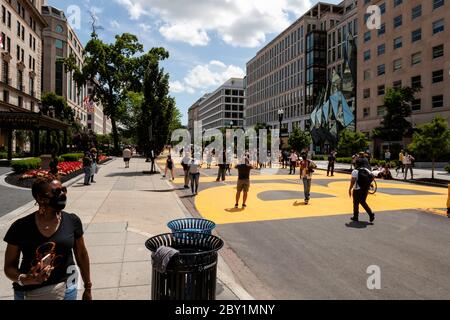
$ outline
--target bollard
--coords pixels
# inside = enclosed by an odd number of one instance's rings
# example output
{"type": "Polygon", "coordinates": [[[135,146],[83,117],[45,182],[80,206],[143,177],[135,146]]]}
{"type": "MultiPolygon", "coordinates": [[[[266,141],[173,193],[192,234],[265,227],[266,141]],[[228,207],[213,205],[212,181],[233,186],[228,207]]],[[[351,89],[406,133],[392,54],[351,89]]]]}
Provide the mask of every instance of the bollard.
{"type": "Polygon", "coordinates": [[[447,207],[447,215],[449,219],[450,217],[450,183],[448,186],[448,192],[447,207]]]}

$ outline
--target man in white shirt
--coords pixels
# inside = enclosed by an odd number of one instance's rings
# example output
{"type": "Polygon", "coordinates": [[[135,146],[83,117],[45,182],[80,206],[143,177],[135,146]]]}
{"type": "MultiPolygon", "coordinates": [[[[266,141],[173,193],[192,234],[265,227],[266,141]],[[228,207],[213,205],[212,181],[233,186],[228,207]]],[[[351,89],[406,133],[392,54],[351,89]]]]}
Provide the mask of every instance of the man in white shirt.
{"type": "Polygon", "coordinates": [[[125,164],[125,168],[129,168],[129,163],[132,156],[132,152],[130,148],[128,147],[126,147],[123,151],[123,157],[125,164]]]}
{"type": "Polygon", "coordinates": [[[406,153],[405,154],[403,158],[403,165],[405,169],[404,178],[405,181],[407,179],[408,171],[409,169],[411,173],[411,179],[413,179],[413,170],[412,163],[415,159],[410,154],[406,153]]]}
{"type": "Polygon", "coordinates": [[[359,159],[356,162],[356,169],[352,171],[350,188],[349,189],[349,196],[352,197],[353,195],[353,217],[350,219],[355,222],[359,222],[359,204],[365,209],[368,214],[370,218],[370,222],[374,222],[375,216],[371,209],[368,205],[366,201],[368,194],[371,182],[373,181],[373,175],[371,171],[364,166],[364,162],[359,159]]]}
{"type": "Polygon", "coordinates": [[[185,152],[185,154],[181,162],[183,168],[184,174],[184,188],[187,189],[189,188],[189,166],[191,159],[188,152],[185,152]]]}
{"type": "Polygon", "coordinates": [[[298,155],[292,149],[289,157],[290,163],[290,170],[289,174],[295,174],[296,172],[296,168],[298,160],[298,155]]]}

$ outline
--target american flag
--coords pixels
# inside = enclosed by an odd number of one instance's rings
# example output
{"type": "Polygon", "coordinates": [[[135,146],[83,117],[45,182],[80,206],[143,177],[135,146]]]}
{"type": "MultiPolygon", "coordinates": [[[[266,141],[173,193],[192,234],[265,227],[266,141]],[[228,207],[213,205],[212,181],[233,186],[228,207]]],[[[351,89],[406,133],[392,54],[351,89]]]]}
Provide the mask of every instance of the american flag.
{"type": "Polygon", "coordinates": [[[92,113],[95,111],[95,104],[93,100],[92,101],[90,96],[86,96],[83,101],[83,104],[84,108],[87,112],[92,113]]]}
{"type": "Polygon", "coordinates": [[[4,49],[3,38],[1,34],[0,35],[0,49],[4,49]]]}

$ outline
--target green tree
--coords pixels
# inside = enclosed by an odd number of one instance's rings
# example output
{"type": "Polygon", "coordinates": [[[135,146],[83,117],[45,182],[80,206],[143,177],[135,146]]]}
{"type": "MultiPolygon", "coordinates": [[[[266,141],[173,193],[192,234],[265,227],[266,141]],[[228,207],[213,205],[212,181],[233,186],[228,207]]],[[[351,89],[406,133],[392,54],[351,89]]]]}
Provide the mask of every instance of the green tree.
{"type": "Polygon", "coordinates": [[[416,93],[420,92],[421,88],[419,87],[402,87],[398,88],[388,88],[384,98],[385,115],[381,123],[381,126],[373,130],[373,137],[381,139],[385,141],[400,141],[405,134],[411,134],[412,130],[412,125],[407,119],[411,114],[411,105],[415,98],[416,93]]]}
{"type": "Polygon", "coordinates": [[[72,108],[69,107],[67,102],[65,98],[61,96],[57,95],[53,92],[44,92],[41,97],[42,105],[42,110],[44,114],[48,115],[50,107],[54,107],[55,117],[58,119],[67,123],[74,123],[74,114],[72,108]]]}
{"type": "Polygon", "coordinates": [[[428,157],[432,162],[432,179],[434,179],[435,163],[438,158],[446,154],[450,148],[450,130],[448,129],[447,120],[438,115],[432,122],[421,125],[413,136],[413,141],[408,148],[416,154],[428,157]]]}
{"type": "Polygon", "coordinates": [[[312,142],[311,136],[309,132],[303,131],[298,128],[295,128],[291,134],[288,140],[288,142],[291,148],[299,152],[301,152],[305,149],[309,148],[312,142]]]}
{"type": "Polygon", "coordinates": [[[142,84],[142,74],[143,70],[142,63],[146,55],[139,57],[136,55],[143,52],[143,45],[139,43],[137,37],[131,34],[125,33],[121,35],[116,35],[114,43],[108,44],[99,39],[94,29],[89,42],[86,45],[84,52],[84,64],[81,69],[78,67],[76,59],[73,55],[63,61],[67,72],[73,72],[73,77],[79,86],[89,82],[93,85],[93,95],[96,99],[100,100],[104,108],[104,114],[108,116],[111,120],[114,146],[115,152],[119,152],[119,146],[118,123],[126,112],[123,102],[125,99],[128,91],[140,91],[142,84]]]}
{"type": "Polygon", "coordinates": [[[180,114],[176,107],[175,100],[169,96],[169,76],[164,69],[160,67],[160,62],[168,58],[170,54],[163,48],[153,48],[143,57],[142,62],[145,66],[143,81],[143,90],[144,100],[142,104],[141,109],[138,126],[138,137],[139,145],[143,150],[147,151],[152,148],[158,153],[163,150],[169,139],[170,135],[172,129],[181,124],[180,121],[180,114]]]}
{"type": "Polygon", "coordinates": [[[338,151],[339,156],[351,156],[361,151],[364,151],[368,147],[369,143],[367,139],[366,135],[360,132],[356,132],[349,130],[344,130],[339,134],[338,151]]]}

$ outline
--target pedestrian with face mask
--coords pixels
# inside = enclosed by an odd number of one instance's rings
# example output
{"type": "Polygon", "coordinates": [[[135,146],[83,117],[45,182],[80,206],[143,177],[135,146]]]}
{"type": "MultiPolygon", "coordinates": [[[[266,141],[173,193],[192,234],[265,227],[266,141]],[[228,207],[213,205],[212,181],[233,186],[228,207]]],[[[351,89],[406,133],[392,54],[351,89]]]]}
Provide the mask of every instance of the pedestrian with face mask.
{"type": "Polygon", "coordinates": [[[89,256],[84,242],[82,222],[78,216],[64,211],[67,200],[67,190],[53,175],[37,178],[32,187],[32,194],[40,209],[14,222],[6,233],[4,240],[7,244],[4,261],[4,272],[8,279],[13,282],[14,300],[77,300],[77,284],[74,275],[76,268],[75,261],[79,268],[84,285],[83,300],[92,300],[89,256]]]}

